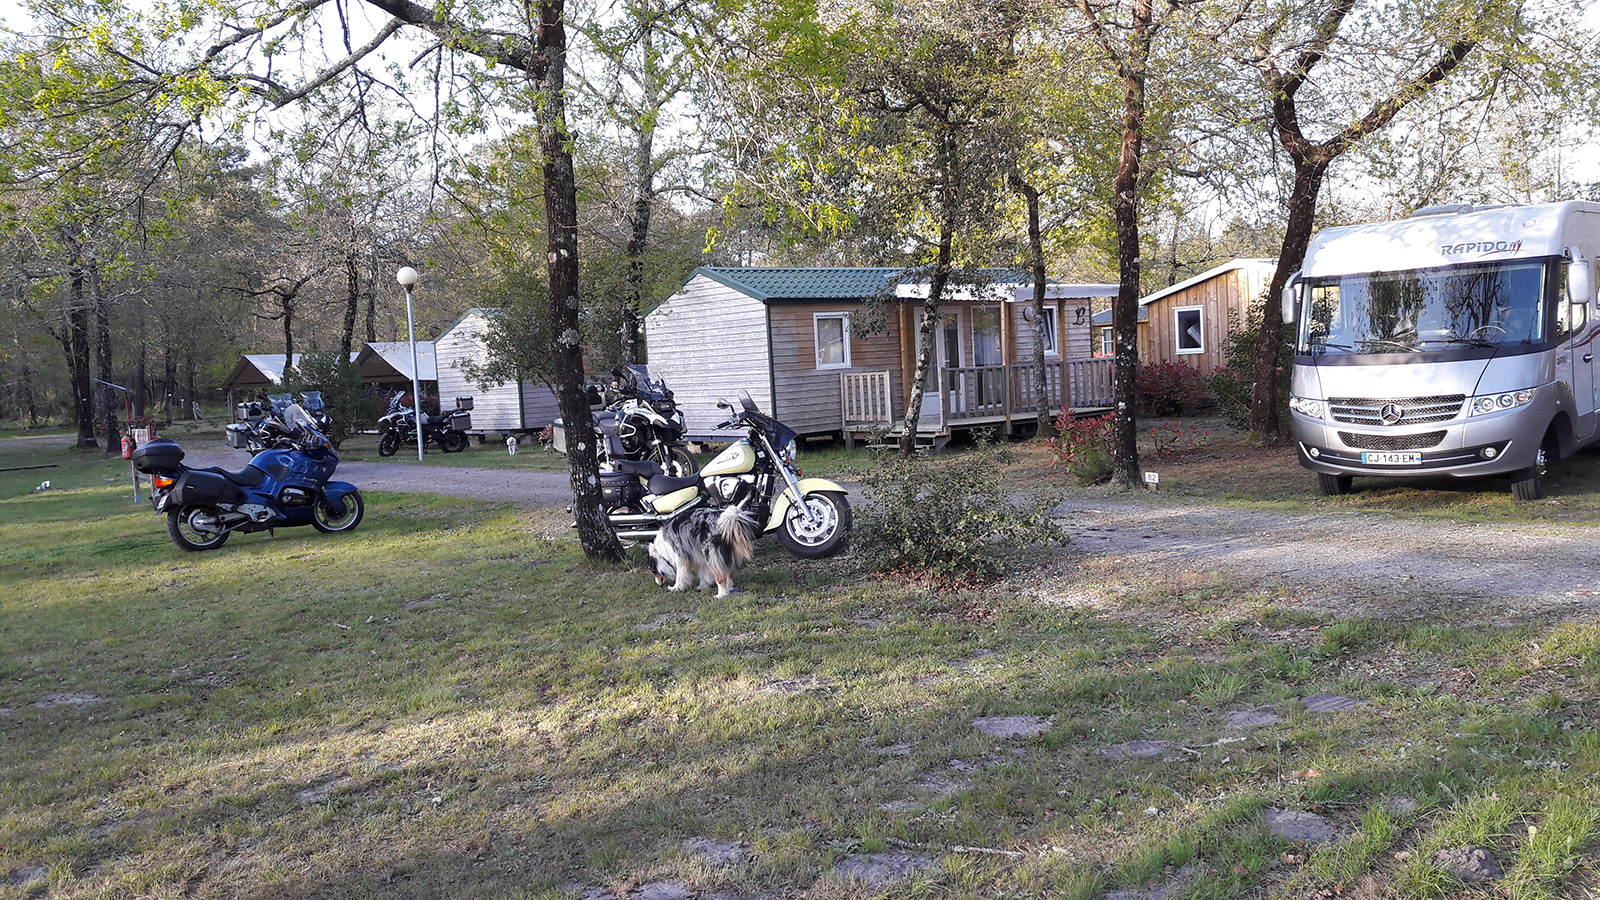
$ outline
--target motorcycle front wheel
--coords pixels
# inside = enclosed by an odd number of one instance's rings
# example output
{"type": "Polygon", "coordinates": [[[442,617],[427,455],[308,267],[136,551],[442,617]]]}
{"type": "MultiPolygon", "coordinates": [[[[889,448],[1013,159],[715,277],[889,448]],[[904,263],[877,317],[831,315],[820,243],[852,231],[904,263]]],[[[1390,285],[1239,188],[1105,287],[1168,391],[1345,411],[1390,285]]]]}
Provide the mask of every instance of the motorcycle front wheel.
{"type": "Polygon", "coordinates": [[[794,556],[806,559],[818,559],[832,556],[845,549],[852,525],[851,509],[845,495],[832,492],[819,492],[806,495],[803,502],[814,518],[810,518],[800,509],[792,507],[778,531],[778,542],[794,556]]]}
{"type": "Polygon", "coordinates": [[[442,433],[439,441],[441,450],[446,453],[462,452],[469,446],[470,440],[465,432],[453,430],[442,433]]]}
{"type": "Polygon", "coordinates": [[[354,530],[360,523],[364,514],[364,502],[358,491],[353,491],[344,497],[345,513],[337,516],[333,511],[331,503],[325,496],[319,497],[312,509],[311,523],[316,530],[325,533],[336,533],[354,530]]]}
{"type": "Polygon", "coordinates": [[[378,443],[378,452],[381,457],[389,457],[394,455],[398,451],[401,442],[398,433],[391,431],[385,431],[380,437],[378,443]]]}
{"type": "Polygon", "coordinates": [[[683,477],[695,474],[699,471],[699,465],[693,454],[686,447],[679,445],[672,445],[662,466],[666,474],[673,477],[683,477]]]}
{"type": "Polygon", "coordinates": [[[227,531],[216,533],[200,530],[195,527],[196,520],[202,517],[214,517],[214,514],[200,507],[170,509],[167,514],[167,530],[172,541],[180,548],[186,551],[201,551],[219,548],[225,543],[230,535],[227,531]]]}

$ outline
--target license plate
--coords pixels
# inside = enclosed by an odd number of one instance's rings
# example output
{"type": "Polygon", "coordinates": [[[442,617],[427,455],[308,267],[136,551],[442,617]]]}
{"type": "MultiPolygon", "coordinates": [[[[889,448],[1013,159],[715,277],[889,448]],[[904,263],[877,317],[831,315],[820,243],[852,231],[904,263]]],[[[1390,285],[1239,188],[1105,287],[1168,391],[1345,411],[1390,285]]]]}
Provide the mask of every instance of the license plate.
{"type": "Polygon", "coordinates": [[[1368,465],[1420,465],[1422,461],[1420,452],[1375,451],[1377,452],[1362,452],[1362,463],[1368,465]]]}

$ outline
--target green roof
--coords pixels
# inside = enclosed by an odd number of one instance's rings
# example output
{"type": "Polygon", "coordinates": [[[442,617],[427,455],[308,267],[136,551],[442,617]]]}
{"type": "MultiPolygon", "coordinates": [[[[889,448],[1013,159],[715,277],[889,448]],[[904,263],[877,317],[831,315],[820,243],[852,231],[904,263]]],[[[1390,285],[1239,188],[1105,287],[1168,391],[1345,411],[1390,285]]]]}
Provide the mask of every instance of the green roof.
{"type": "MultiPolygon", "coordinates": [[[[723,267],[701,266],[692,273],[704,276],[763,301],[857,300],[892,291],[898,283],[925,283],[924,270],[889,267],[816,268],[810,267],[723,267]]],[[[978,270],[990,283],[1030,284],[1031,274],[1012,269],[987,268],[978,270]]]]}

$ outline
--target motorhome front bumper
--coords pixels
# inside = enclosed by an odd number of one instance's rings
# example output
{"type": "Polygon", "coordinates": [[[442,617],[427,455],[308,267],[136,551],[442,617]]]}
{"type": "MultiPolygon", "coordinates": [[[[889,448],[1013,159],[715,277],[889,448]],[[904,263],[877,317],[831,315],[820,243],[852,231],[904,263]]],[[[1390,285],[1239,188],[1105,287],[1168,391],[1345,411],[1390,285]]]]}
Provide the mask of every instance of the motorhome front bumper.
{"type": "Polygon", "coordinates": [[[1512,472],[1534,465],[1541,440],[1558,409],[1557,391],[1541,390],[1527,406],[1470,416],[1466,398],[1462,398],[1459,414],[1416,425],[1388,427],[1310,417],[1298,412],[1292,413],[1300,460],[1304,467],[1325,474],[1394,477],[1421,474],[1468,477],[1512,472]]]}

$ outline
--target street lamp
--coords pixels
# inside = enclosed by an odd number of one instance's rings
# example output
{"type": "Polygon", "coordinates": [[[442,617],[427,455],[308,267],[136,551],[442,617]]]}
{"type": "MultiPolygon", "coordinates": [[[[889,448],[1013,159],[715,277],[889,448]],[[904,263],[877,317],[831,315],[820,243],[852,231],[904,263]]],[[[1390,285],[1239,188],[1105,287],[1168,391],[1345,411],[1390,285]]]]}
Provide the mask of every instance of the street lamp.
{"type": "Polygon", "coordinates": [[[415,335],[413,309],[413,288],[418,282],[420,278],[418,271],[409,265],[398,270],[396,277],[397,282],[405,288],[412,372],[414,423],[417,442],[419,463],[424,461],[424,439],[422,399],[418,377],[418,364],[415,335]]]}

